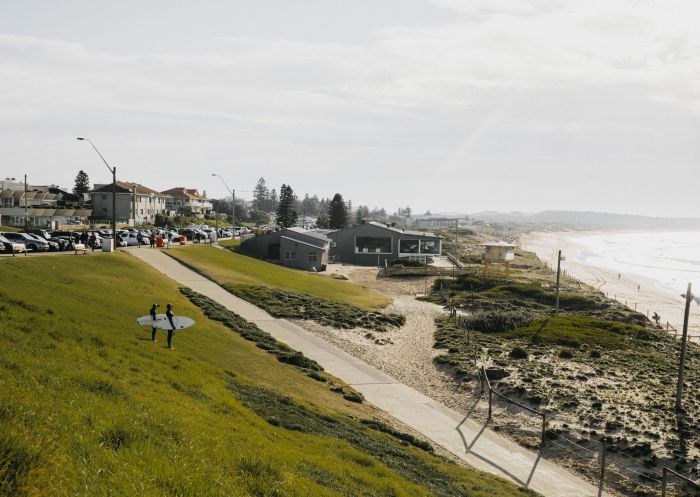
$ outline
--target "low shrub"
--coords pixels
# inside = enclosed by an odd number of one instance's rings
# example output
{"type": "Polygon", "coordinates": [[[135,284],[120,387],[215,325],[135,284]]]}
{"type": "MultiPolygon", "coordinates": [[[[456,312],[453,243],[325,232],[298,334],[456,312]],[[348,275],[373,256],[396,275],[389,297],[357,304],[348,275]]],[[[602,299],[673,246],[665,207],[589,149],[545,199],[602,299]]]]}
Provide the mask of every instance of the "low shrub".
{"type": "Polygon", "coordinates": [[[490,311],[479,313],[469,317],[461,319],[462,326],[467,329],[488,333],[494,333],[511,331],[529,325],[535,317],[531,312],[524,310],[517,310],[515,311],[490,311]]]}
{"type": "Polygon", "coordinates": [[[528,353],[522,348],[517,346],[513,348],[509,354],[509,357],[513,359],[527,359],[528,357],[528,353]]]}

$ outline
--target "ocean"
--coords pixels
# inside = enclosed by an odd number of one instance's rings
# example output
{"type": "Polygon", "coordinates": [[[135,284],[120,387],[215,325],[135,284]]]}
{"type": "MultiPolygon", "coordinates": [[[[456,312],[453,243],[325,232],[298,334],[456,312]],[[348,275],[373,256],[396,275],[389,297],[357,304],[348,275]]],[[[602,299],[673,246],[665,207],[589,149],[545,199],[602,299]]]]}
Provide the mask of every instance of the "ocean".
{"type": "Polygon", "coordinates": [[[614,233],[601,233],[581,235],[564,236],[572,245],[576,245],[580,248],[572,254],[573,262],[610,270],[629,276],[639,276],[653,280],[660,289],[678,295],[686,290],[688,281],[693,283],[694,293],[700,294],[700,232],[687,232],[614,233]]]}

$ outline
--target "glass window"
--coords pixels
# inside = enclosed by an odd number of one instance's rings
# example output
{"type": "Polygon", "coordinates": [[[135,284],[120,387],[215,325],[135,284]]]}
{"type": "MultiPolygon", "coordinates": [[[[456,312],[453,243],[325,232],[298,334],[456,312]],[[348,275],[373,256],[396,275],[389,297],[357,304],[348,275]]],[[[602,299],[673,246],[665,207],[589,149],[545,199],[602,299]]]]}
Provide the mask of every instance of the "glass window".
{"type": "Polygon", "coordinates": [[[308,255],[308,262],[313,263],[318,262],[318,256],[317,252],[309,252],[308,255]]]}
{"type": "Polygon", "coordinates": [[[391,237],[356,237],[356,253],[381,253],[388,254],[392,252],[392,248],[391,237]]]}
{"type": "Polygon", "coordinates": [[[285,260],[296,260],[296,253],[293,251],[286,251],[285,250],[284,255],[285,260]]]}
{"type": "Polygon", "coordinates": [[[420,240],[420,252],[423,254],[439,254],[439,242],[436,240],[420,240]]]}
{"type": "Polygon", "coordinates": [[[417,239],[413,240],[409,239],[399,239],[399,252],[402,253],[415,253],[415,254],[419,253],[419,242],[417,239]]]}

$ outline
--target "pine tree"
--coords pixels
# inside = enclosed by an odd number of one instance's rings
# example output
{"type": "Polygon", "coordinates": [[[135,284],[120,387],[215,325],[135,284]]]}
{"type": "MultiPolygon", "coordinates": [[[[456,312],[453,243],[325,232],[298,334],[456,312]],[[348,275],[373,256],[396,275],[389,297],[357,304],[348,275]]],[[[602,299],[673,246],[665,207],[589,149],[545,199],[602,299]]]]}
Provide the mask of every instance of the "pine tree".
{"type": "Polygon", "coordinates": [[[347,209],[341,194],[336,193],[330,203],[328,214],[330,219],[329,226],[332,229],[344,229],[347,225],[347,209]]]}
{"type": "Polygon", "coordinates": [[[283,227],[287,228],[295,225],[298,217],[297,213],[294,209],[295,201],[296,199],[291,186],[283,184],[280,190],[280,196],[277,211],[276,222],[283,227]]]}
{"type": "Polygon", "coordinates": [[[260,177],[254,189],[253,194],[254,204],[254,208],[261,211],[269,210],[269,192],[265,181],[263,177],[260,177]]]}
{"type": "Polygon", "coordinates": [[[73,190],[73,194],[80,197],[80,201],[82,202],[83,194],[88,192],[90,189],[89,182],[89,178],[87,174],[82,170],[80,170],[76,177],[73,190]]]}
{"type": "Polygon", "coordinates": [[[278,205],[278,197],[276,189],[272,188],[270,195],[270,211],[274,211],[276,212],[278,205]]]}

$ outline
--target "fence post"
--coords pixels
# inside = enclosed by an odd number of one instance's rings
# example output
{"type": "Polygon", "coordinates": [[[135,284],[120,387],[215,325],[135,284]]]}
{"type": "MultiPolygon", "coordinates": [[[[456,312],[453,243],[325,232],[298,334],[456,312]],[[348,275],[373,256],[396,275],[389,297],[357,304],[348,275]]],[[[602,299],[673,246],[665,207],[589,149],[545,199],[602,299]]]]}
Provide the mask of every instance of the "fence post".
{"type": "Polygon", "coordinates": [[[602,441],[601,451],[600,458],[600,477],[599,486],[598,497],[602,497],[603,489],[604,489],[605,475],[606,453],[606,446],[604,441],[602,441]]]}
{"type": "Polygon", "coordinates": [[[541,440],[541,444],[540,449],[544,448],[545,444],[546,423],[546,413],[543,413],[542,418],[542,425],[541,440]]]}
{"type": "Polygon", "coordinates": [[[663,468],[662,477],[662,490],[661,497],[666,497],[667,491],[667,480],[668,472],[667,468],[663,468]]]}
{"type": "Polygon", "coordinates": [[[488,419],[490,420],[492,416],[492,404],[493,392],[489,384],[489,400],[488,419]]]}

